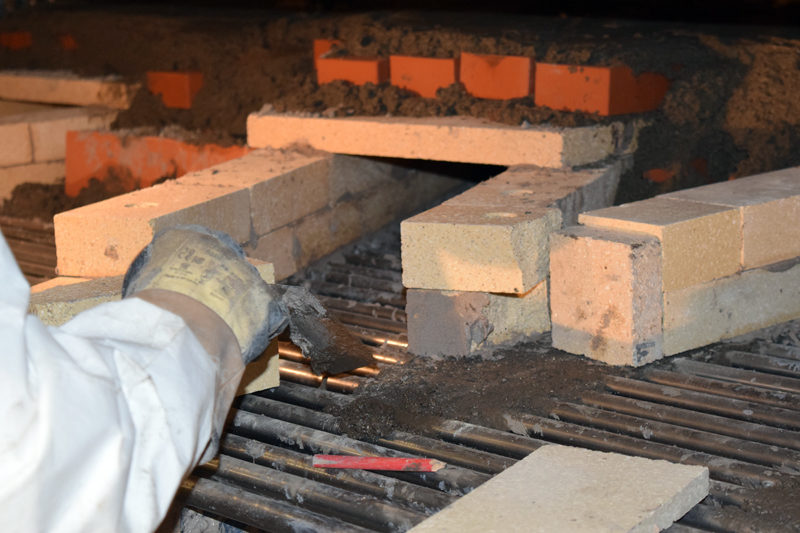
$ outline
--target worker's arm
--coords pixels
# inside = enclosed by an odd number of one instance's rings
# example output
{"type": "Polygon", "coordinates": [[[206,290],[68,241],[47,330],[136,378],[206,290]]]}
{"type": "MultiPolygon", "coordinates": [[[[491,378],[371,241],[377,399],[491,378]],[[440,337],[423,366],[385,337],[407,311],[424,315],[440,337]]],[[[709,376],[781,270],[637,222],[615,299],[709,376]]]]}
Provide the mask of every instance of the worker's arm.
{"type": "Polygon", "coordinates": [[[0,242],[0,341],[3,345],[0,388],[0,531],[152,531],[161,521],[181,480],[214,442],[239,381],[244,362],[242,351],[252,358],[285,323],[267,319],[270,302],[246,296],[250,288],[240,285],[260,278],[239,277],[233,282],[230,272],[206,272],[207,276],[227,275],[227,282],[214,286],[233,298],[244,297],[264,306],[262,314],[253,316],[248,327],[238,323],[241,310],[215,310],[206,293],[193,298],[190,290],[202,290],[206,279],[191,283],[191,272],[176,291],[162,275],[166,269],[178,274],[171,254],[188,242],[200,256],[212,251],[223,271],[228,258],[218,245],[187,234],[168,244],[169,253],[161,256],[158,245],[149,252],[162,259],[154,272],[153,255],[142,260],[126,281],[126,300],[104,304],[83,313],[60,328],[45,328],[37,318],[26,315],[29,289],[4,241],[0,242]]]}

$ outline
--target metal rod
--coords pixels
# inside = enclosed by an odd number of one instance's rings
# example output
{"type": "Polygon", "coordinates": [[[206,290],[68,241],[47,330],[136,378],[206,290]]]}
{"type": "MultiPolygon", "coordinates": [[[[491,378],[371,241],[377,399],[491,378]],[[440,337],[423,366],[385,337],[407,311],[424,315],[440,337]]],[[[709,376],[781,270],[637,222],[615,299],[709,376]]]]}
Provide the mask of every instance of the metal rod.
{"type": "Polygon", "coordinates": [[[308,366],[290,361],[284,360],[280,360],[280,379],[312,386],[323,386],[329,389],[344,393],[352,393],[355,389],[361,385],[363,378],[354,376],[340,377],[325,377],[314,374],[308,366]]]}
{"type": "MultiPolygon", "coordinates": [[[[308,450],[314,453],[405,457],[409,455],[380,446],[370,444],[291,423],[240,410],[234,409],[229,431],[268,442],[308,450]]],[[[465,494],[489,479],[490,476],[459,467],[450,465],[436,472],[415,474],[393,473],[392,477],[407,480],[454,494],[465,494]]]]}
{"type": "Polygon", "coordinates": [[[574,423],[611,430],[646,440],[679,446],[684,448],[736,459],[743,461],[800,472],[800,452],[703,431],[689,429],[671,424],[654,421],[577,404],[561,403],[552,410],[552,414],[559,419],[574,423]]]}
{"type": "Polygon", "coordinates": [[[548,442],[516,434],[475,425],[455,420],[443,420],[432,424],[431,429],[434,436],[459,444],[467,445],[475,448],[517,459],[522,459],[540,447],[549,444],[548,442]]]}
{"type": "Polygon", "coordinates": [[[700,503],[694,507],[685,515],[681,518],[680,523],[690,526],[721,533],[738,533],[744,531],[760,531],[762,528],[757,519],[751,518],[742,513],[737,513],[736,517],[727,516],[725,512],[718,508],[713,506],[700,503]]]}
{"type": "Polygon", "coordinates": [[[800,381],[793,379],[771,375],[759,372],[700,362],[684,358],[680,358],[672,362],[674,368],[681,372],[705,377],[725,380],[760,387],[794,393],[800,393],[800,381]]]}
{"type": "Polygon", "coordinates": [[[747,488],[717,480],[710,480],[709,495],[719,503],[743,507],[749,500],[751,496],[752,490],[747,488]]]}
{"type": "Polygon", "coordinates": [[[393,280],[360,274],[353,269],[346,272],[330,270],[323,275],[322,281],[329,283],[338,284],[350,288],[367,289],[381,292],[398,294],[402,293],[403,287],[401,281],[396,279],[393,280]]]}
{"type": "Polygon", "coordinates": [[[319,296],[326,308],[352,312],[401,323],[407,323],[407,316],[404,310],[399,309],[395,307],[389,307],[376,304],[367,304],[347,299],[343,299],[323,296],[319,296]]]}
{"type": "Polygon", "coordinates": [[[450,464],[460,466],[488,474],[498,474],[516,462],[515,460],[484,451],[474,450],[460,445],[411,434],[405,432],[395,431],[388,436],[377,440],[377,444],[396,450],[416,455],[438,459],[450,464]]]}
{"type": "Polygon", "coordinates": [[[280,386],[275,388],[257,392],[255,395],[264,397],[283,402],[290,403],[317,410],[334,405],[343,405],[354,400],[353,396],[298,384],[290,382],[282,382],[280,386]]]}
{"type": "Polygon", "coordinates": [[[694,409],[703,412],[713,413],[743,420],[796,429],[800,428],[800,413],[779,408],[697,392],[625,378],[610,376],[606,378],[606,386],[613,391],[629,396],[694,409]]]}
{"type": "Polygon", "coordinates": [[[355,273],[361,276],[381,279],[398,282],[402,282],[402,273],[398,270],[351,264],[344,264],[330,263],[326,265],[328,271],[348,274],[355,273]]]}
{"type": "Polygon", "coordinates": [[[754,346],[758,353],[780,357],[788,359],[800,360],[800,346],[781,344],[760,340],[755,342],[754,346]]]}
{"type": "MultiPolygon", "coordinates": [[[[395,450],[409,453],[416,456],[438,459],[450,464],[490,474],[494,474],[503,471],[515,461],[486,452],[470,449],[456,444],[448,443],[402,432],[393,432],[390,436],[376,440],[377,444],[395,450]]],[[[302,425],[319,430],[341,435],[339,420],[332,415],[254,395],[245,395],[236,400],[239,409],[302,425]]]]}
{"type": "Polygon", "coordinates": [[[746,422],[716,415],[702,413],[692,410],[607,394],[589,393],[582,396],[583,403],[595,407],[607,409],[630,415],[710,432],[793,449],[800,450],[800,433],[779,428],[746,422]]]}
{"type": "Polygon", "coordinates": [[[708,467],[712,478],[741,485],[755,485],[772,486],[782,477],[778,471],[764,467],[700,452],[695,452],[678,447],[653,442],[559,421],[526,414],[508,414],[509,421],[516,427],[523,426],[532,434],[554,442],[585,447],[591,449],[616,452],[636,456],[666,460],[677,463],[704,466],[708,467]]]}
{"type": "Polygon", "coordinates": [[[791,410],[800,410],[800,395],[776,390],[768,389],[732,382],[697,376],[676,372],[670,372],[659,370],[650,370],[645,374],[648,380],[658,383],[715,395],[779,407],[791,410]]]}
{"type": "Polygon", "coordinates": [[[664,529],[665,533],[705,533],[708,531],[699,529],[683,524],[679,522],[674,522],[670,527],[665,530],[664,529]]]}
{"type": "Polygon", "coordinates": [[[401,271],[401,265],[399,253],[395,256],[388,256],[385,254],[381,256],[375,255],[368,255],[355,253],[345,254],[344,258],[349,264],[365,266],[373,268],[377,268],[383,270],[387,270],[399,272],[401,271]]]}
{"type": "MultiPolygon", "coordinates": [[[[771,374],[776,374],[796,379],[800,378],[800,361],[767,355],[756,354],[748,352],[731,350],[722,355],[723,360],[737,366],[764,372],[771,374]]],[[[800,380],[797,380],[798,386],[800,386],[800,380]]]]}
{"type": "Polygon", "coordinates": [[[344,521],[380,531],[407,530],[426,518],[424,514],[394,506],[375,497],[356,493],[340,488],[227,456],[222,456],[213,462],[206,465],[206,469],[213,470],[212,479],[219,479],[232,482],[251,492],[263,494],[264,496],[287,500],[293,504],[327,516],[335,517],[344,521]]]}
{"type": "Polygon", "coordinates": [[[333,471],[317,469],[312,466],[311,456],[302,453],[232,434],[225,434],[219,447],[222,453],[245,460],[346,489],[380,498],[389,499],[397,503],[427,514],[431,514],[451,504],[457,498],[443,492],[372,472],[360,470],[348,471],[333,471]]]}
{"type": "Polygon", "coordinates": [[[364,289],[352,287],[346,287],[321,281],[312,281],[305,282],[312,293],[326,296],[330,296],[359,301],[365,303],[376,303],[396,307],[401,309],[405,307],[405,299],[402,294],[390,292],[382,292],[369,289],[364,289]]]}
{"type": "MultiPolygon", "coordinates": [[[[303,355],[300,349],[291,343],[279,342],[278,347],[279,354],[282,359],[299,363],[309,364],[310,360],[303,355]]],[[[379,368],[370,366],[363,366],[343,375],[352,375],[366,377],[373,377],[379,374],[380,372],[379,368]]]]}
{"type": "Polygon", "coordinates": [[[237,487],[202,478],[188,478],[181,486],[181,490],[188,491],[186,502],[189,506],[263,530],[279,533],[294,533],[298,531],[311,531],[325,533],[367,532],[368,530],[352,524],[348,524],[338,519],[323,516],[288,503],[249,492],[237,487]]]}
{"type": "Polygon", "coordinates": [[[323,431],[336,433],[340,432],[338,419],[332,415],[311,409],[254,395],[245,395],[238,398],[235,404],[238,409],[302,425],[323,431]]]}
{"type": "Polygon", "coordinates": [[[335,318],[345,324],[358,326],[396,334],[404,334],[408,331],[405,323],[398,322],[340,310],[332,310],[331,313],[335,318]]]}

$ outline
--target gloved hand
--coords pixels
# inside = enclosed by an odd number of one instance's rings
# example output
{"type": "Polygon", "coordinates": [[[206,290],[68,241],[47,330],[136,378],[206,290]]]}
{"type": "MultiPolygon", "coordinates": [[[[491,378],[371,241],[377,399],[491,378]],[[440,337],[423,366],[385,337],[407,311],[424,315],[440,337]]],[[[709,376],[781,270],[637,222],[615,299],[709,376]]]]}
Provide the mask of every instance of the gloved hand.
{"type": "Polygon", "coordinates": [[[226,416],[242,376],[244,365],[260,356],[271,340],[287,327],[288,319],[278,293],[262,279],[254,267],[247,262],[241,249],[228,235],[198,226],[182,226],[160,231],[133,262],[123,280],[123,298],[134,297],[140,298],[182,317],[199,341],[217,369],[216,384],[210,441],[201,461],[207,461],[215,455],[226,416]]]}
{"type": "Polygon", "coordinates": [[[287,325],[288,318],[280,301],[280,295],[264,282],[254,267],[246,261],[243,251],[228,235],[199,226],[180,226],[159,232],[152,241],[134,260],[124,278],[122,293],[123,297],[138,296],[151,301],[153,296],[162,301],[164,296],[152,291],[168,291],[186,296],[202,304],[219,316],[231,330],[237,341],[244,363],[254,360],[265,350],[270,340],[279,334],[287,325]]]}

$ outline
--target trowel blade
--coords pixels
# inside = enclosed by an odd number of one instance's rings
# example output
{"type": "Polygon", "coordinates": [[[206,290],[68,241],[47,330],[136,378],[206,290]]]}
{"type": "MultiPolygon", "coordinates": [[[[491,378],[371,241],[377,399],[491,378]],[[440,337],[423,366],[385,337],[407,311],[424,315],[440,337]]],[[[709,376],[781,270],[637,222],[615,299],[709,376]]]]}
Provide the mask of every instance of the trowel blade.
{"type": "Polygon", "coordinates": [[[304,287],[288,286],[275,286],[283,292],[281,300],[289,317],[290,338],[310,360],[312,371],[317,374],[337,374],[350,371],[374,363],[371,350],[350,332],[342,323],[331,317],[321,302],[304,287]]]}

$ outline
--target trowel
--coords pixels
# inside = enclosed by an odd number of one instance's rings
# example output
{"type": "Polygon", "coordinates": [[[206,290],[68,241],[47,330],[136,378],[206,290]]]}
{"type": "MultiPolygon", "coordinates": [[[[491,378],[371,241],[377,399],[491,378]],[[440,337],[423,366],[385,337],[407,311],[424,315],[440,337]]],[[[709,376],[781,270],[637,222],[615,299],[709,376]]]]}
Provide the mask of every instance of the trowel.
{"type": "Polygon", "coordinates": [[[279,294],[281,303],[285,310],[289,320],[290,337],[292,341],[310,361],[312,371],[316,374],[337,374],[350,371],[374,363],[371,350],[356,337],[340,322],[331,316],[319,300],[305,288],[298,286],[272,285],[271,287],[279,294]]]}

